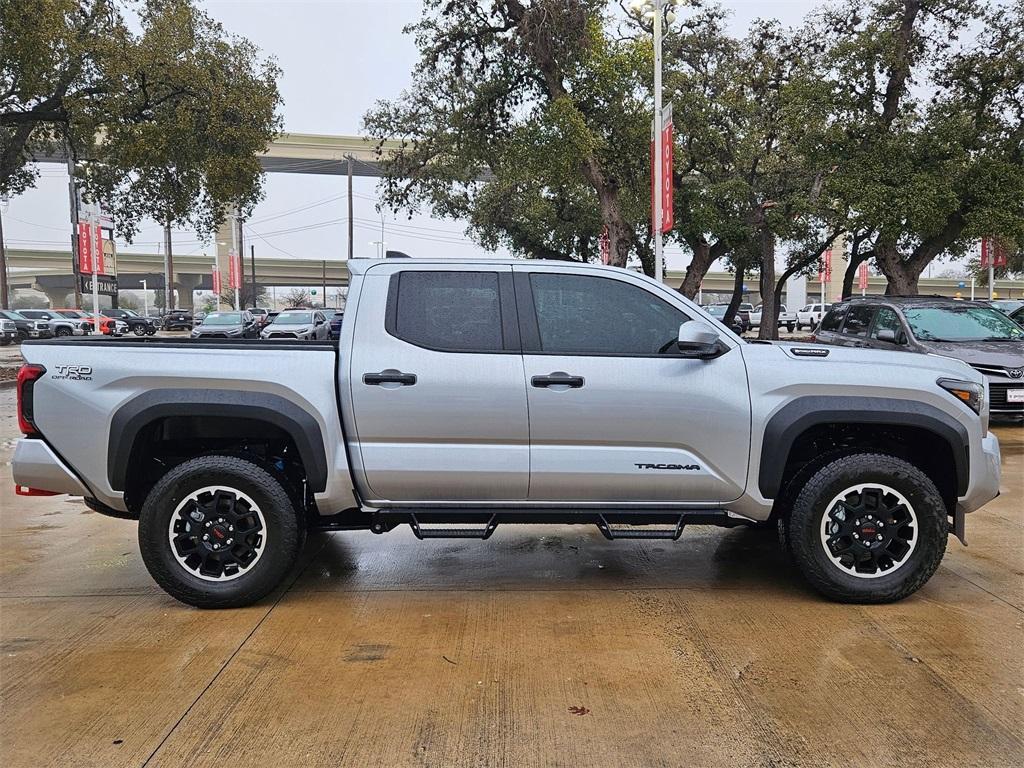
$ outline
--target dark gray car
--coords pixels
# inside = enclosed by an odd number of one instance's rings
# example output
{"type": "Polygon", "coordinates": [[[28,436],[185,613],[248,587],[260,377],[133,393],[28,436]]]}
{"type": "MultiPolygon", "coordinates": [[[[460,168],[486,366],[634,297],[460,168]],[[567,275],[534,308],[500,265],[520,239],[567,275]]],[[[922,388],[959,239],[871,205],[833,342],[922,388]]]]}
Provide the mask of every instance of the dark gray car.
{"type": "Polygon", "coordinates": [[[257,338],[259,330],[256,320],[248,311],[226,311],[222,312],[212,312],[205,316],[200,324],[193,328],[191,338],[229,338],[233,339],[246,338],[257,338]]]}
{"type": "Polygon", "coordinates": [[[843,346],[905,351],[946,356],[961,360],[987,376],[993,416],[1024,417],[1024,329],[1001,312],[982,302],[959,301],[940,297],[856,297],[833,306],[823,319],[816,333],[816,340],[821,343],[843,346]]]}

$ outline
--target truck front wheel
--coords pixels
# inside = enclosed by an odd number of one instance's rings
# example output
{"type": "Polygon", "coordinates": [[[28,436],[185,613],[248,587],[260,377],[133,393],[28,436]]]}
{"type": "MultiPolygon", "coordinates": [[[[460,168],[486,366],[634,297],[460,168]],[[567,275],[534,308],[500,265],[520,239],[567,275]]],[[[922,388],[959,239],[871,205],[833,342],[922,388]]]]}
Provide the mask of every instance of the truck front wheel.
{"type": "Polygon", "coordinates": [[[811,476],[797,494],[785,526],[785,539],[799,569],[815,590],[836,601],[858,603],[882,603],[900,600],[918,590],[935,572],[943,556],[948,536],[947,512],[939,491],[927,476],[908,462],[888,455],[863,453],[845,456],[824,466],[811,476]]]}
{"type": "Polygon", "coordinates": [[[164,590],[179,601],[201,608],[241,607],[256,602],[278,586],[295,563],[304,541],[304,522],[281,483],[260,466],[238,457],[214,455],[189,460],[172,469],[151,489],[141,510],[138,535],[142,557],[152,577],[164,590]]]}

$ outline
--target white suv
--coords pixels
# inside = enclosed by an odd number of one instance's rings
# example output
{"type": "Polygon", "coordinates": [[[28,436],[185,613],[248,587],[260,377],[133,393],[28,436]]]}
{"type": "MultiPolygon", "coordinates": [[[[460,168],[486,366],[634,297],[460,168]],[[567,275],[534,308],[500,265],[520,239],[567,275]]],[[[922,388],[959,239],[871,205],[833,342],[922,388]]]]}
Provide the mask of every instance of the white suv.
{"type": "Polygon", "coordinates": [[[808,304],[797,312],[796,325],[796,329],[801,330],[805,325],[809,330],[813,330],[821,321],[824,315],[829,310],[830,304],[813,303],[815,304],[808,304]]]}

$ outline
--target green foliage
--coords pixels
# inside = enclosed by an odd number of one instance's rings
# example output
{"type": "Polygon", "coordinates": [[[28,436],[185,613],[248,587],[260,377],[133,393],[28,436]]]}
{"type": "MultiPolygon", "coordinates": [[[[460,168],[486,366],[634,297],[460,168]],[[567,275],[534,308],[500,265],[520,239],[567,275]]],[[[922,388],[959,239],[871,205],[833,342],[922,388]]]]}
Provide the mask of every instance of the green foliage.
{"type": "Polygon", "coordinates": [[[33,183],[35,169],[27,164],[33,155],[60,152],[65,147],[84,162],[86,195],[99,200],[114,214],[120,234],[130,240],[143,216],[168,224],[192,226],[202,235],[214,232],[233,205],[245,216],[262,196],[262,175],[257,157],[280,129],[277,65],[261,58],[251,42],[230,35],[189,0],[148,0],[137,4],[140,32],[131,32],[121,13],[125,3],[111,0],[0,0],[0,193],[17,193],[33,183]]]}

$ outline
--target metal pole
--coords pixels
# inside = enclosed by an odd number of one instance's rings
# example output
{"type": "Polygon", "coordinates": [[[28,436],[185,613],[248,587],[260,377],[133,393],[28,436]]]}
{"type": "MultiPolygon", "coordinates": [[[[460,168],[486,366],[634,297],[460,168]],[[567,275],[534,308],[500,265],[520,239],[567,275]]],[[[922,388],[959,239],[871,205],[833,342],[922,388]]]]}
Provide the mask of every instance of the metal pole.
{"type": "Polygon", "coordinates": [[[326,262],[325,258],[322,262],[322,305],[325,309],[327,306],[327,299],[326,276],[326,262]]]}
{"type": "Polygon", "coordinates": [[[70,216],[72,227],[72,267],[74,282],[74,294],[75,308],[83,308],[81,285],[80,256],[78,244],[79,212],[79,199],[76,187],[75,170],[72,153],[68,151],[67,167],[69,178],[69,190],[70,216]]]}
{"type": "Polygon", "coordinates": [[[2,204],[0,204],[0,308],[5,309],[10,309],[10,295],[8,269],[3,231],[2,218],[2,204]]]}
{"type": "MultiPolygon", "coordinates": [[[[103,259],[102,236],[96,238],[95,252],[92,260],[93,264],[92,280],[93,310],[96,317],[99,318],[100,314],[99,303],[98,280],[98,271],[103,259]]],[[[91,222],[98,233],[100,224],[99,209],[98,204],[94,205],[94,215],[91,222]]],[[[93,230],[90,228],[89,238],[93,238],[93,230]]]]}
{"type": "Polygon", "coordinates": [[[255,309],[257,302],[257,285],[255,261],[254,244],[250,244],[250,260],[251,276],[252,280],[251,284],[252,288],[252,304],[255,309]]]}
{"type": "Polygon", "coordinates": [[[655,271],[655,277],[658,282],[663,282],[662,197],[662,72],[662,1],[655,2],[654,21],[654,164],[654,217],[655,271]]]}
{"type": "Polygon", "coordinates": [[[164,278],[165,286],[164,290],[165,306],[165,311],[168,312],[174,308],[173,293],[173,266],[172,245],[171,230],[169,222],[164,224],[164,278]]]}
{"type": "Polygon", "coordinates": [[[144,308],[144,315],[148,317],[148,289],[146,280],[141,280],[139,281],[142,286],[144,292],[143,296],[144,308]]]}
{"type": "Polygon", "coordinates": [[[240,312],[240,297],[241,291],[240,286],[241,280],[237,279],[239,263],[238,238],[239,220],[236,213],[232,212],[232,249],[229,256],[232,261],[231,268],[228,273],[234,272],[236,276],[236,282],[238,285],[232,286],[235,294],[234,298],[235,310],[240,312]]]}
{"type": "Polygon", "coordinates": [[[988,299],[991,301],[994,297],[994,266],[992,262],[993,258],[990,252],[989,258],[988,275],[988,299]]]}
{"type": "Polygon", "coordinates": [[[347,191],[348,199],[347,203],[348,213],[348,259],[354,258],[353,254],[354,244],[354,230],[353,199],[353,171],[352,167],[353,161],[353,156],[347,155],[347,191]]]}
{"type": "Polygon", "coordinates": [[[971,280],[971,300],[974,301],[975,299],[975,292],[976,278],[972,277],[971,280]]]}
{"type": "MultiPolygon", "coordinates": [[[[240,217],[238,220],[238,263],[237,268],[239,291],[241,291],[245,284],[244,267],[244,238],[243,221],[240,217]]],[[[253,298],[252,302],[255,307],[255,299],[253,298]]]]}

